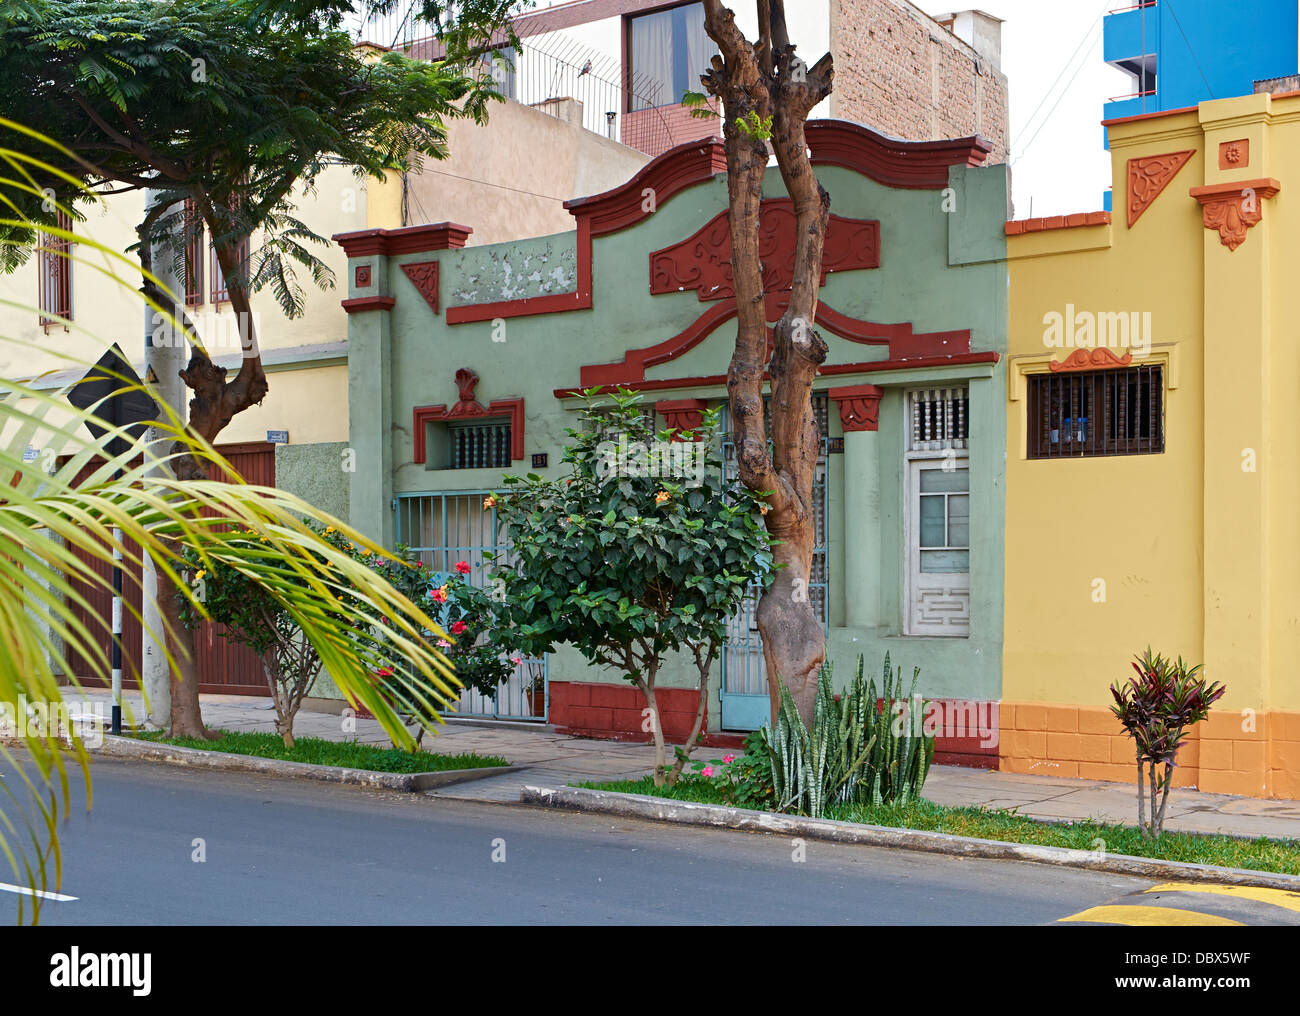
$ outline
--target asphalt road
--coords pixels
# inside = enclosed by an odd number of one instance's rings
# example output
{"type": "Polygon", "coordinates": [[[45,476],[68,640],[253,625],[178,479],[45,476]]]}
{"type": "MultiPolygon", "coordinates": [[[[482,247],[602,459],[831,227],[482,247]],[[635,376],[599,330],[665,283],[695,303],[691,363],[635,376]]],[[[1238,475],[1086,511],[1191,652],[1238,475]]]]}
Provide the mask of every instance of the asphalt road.
{"type": "MultiPolygon", "coordinates": [[[[45,901],[41,924],[562,924],[1044,924],[1151,886],[1149,881],[1080,870],[808,842],[801,862],[785,837],[680,827],[259,777],[251,774],[194,773],[170,766],[95,760],[93,768],[94,808],[85,813],[81,778],[74,776],[75,808],[61,830],[64,901],[45,901]]],[[[0,890],[0,921],[16,916],[17,895],[0,890]]],[[[6,784],[18,793],[13,771],[0,766],[6,784]]]]}

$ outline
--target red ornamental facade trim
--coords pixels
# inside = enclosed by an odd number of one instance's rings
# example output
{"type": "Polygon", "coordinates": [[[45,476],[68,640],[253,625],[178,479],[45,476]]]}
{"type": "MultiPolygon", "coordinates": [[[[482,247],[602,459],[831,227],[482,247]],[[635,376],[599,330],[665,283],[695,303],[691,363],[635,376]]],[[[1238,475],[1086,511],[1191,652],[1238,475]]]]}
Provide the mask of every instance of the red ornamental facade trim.
{"type": "Polygon", "coordinates": [[[511,430],[511,460],[520,460],[525,457],[524,446],[525,403],[523,398],[496,400],[485,407],[475,399],[474,394],[479,379],[478,375],[468,368],[460,368],[455,375],[459,396],[458,400],[450,409],[445,405],[415,407],[413,411],[413,461],[418,464],[424,464],[427,458],[426,427],[427,423],[477,418],[506,416],[510,418],[511,430]]]}
{"type": "Polygon", "coordinates": [[[687,441],[683,432],[693,432],[689,440],[696,441],[700,440],[699,428],[703,425],[703,414],[707,407],[707,402],[699,399],[662,400],[656,403],[656,411],[665,417],[668,427],[674,430],[673,441],[687,441]]]}
{"type": "MultiPolygon", "coordinates": [[[[731,260],[731,242],[727,212],[721,212],[691,237],[650,255],[650,293],[654,295],[695,290],[701,303],[735,297],[731,260]]],[[[770,301],[789,302],[780,298],[792,288],[796,245],[796,216],[791,199],[766,199],[761,204],[759,242],[764,289],[770,301]]],[[[832,214],[827,225],[820,286],[824,286],[829,272],[879,268],[880,262],[880,225],[878,221],[851,219],[832,214]]],[[[778,306],[769,306],[769,321],[781,315],[772,313],[778,306]]]]}
{"type": "Polygon", "coordinates": [[[1196,152],[1194,149],[1131,159],[1127,162],[1127,224],[1131,228],[1196,152]]]}
{"type": "Polygon", "coordinates": [[[1222,244],[1234,252],[1245,240],[1248,229],[1258,224],[1263,219],[1263,201],[1277,194],[1282,186],[1276,179],[1260,179],[1190,188],[1190,194],[1203,205],[1203,223],[1205,228],[1218,231],[1222,244]]]}
{"type": "Polygon", "coordinates": [[[837,403],[844,432],[849,433],[868,431],[873,432],[878,431],[880,399],[883,395],[883,389],[875,385],[866,384],[829,389],[827,393],[830,399],[837,403]]]}
{"type": "Polygon", "coordinates": [[[1134,357],[1131,352],[1120,357],[1105,347],[1090,348],[1078,349],[1063,361],[1052,360],[1049,365],[1051,372],[1089,371],[1130,366],[1134,357]]]}
{"type": "Polygon", "coordinates": [[[408,263],[401,265],[403,271],[430,307],[436,316],[439,312],[439,263],[435,261],[408,263]]]}

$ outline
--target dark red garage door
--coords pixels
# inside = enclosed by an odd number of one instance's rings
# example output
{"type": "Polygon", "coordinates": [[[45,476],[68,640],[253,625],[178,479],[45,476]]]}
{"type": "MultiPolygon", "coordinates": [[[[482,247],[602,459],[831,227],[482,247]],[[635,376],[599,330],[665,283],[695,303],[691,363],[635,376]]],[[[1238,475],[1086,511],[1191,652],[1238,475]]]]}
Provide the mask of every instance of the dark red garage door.
{"type": "MultiPolygon", "coordinates": [[[[204,622],[195,636],[200,691],[205,693],[269,695],[260,659],[248,649],[222,636],[224,626],[204,622]]],[[[263,442],[221,446],[217,448],[249,484],[273,486],[275,482],[274,445],[263,442]]],[[[140,621],[129,611],[124,611],[123,623],[124,687],[137,687],[128,660],[140,664],[142,648],[142,631],[140,621]]],[[[83,624],[91,612],[104,619],[111,615],[111,594],[108,590],[77,582],[76,587],[89,604],[90,611],[74,608],[83,624]]],[[[108,675],[92,674],[92,666],[80,654],[69,651],[68,664],[74,674],[87,686],[106,687],[111,683],[108,675]]],[[[141,598],[139,583],[128,581],[123,584],[128,603],[138,612],[141,598]]],[[[112,641],[106,633],[93,629],[107,655],[112,641]]],[[[99,561],[90,564],[100,575],[109,576],[111,567],[99,561]]],[[[88,466],[82,475],[87,475],[92,467],[88,466]]]]}

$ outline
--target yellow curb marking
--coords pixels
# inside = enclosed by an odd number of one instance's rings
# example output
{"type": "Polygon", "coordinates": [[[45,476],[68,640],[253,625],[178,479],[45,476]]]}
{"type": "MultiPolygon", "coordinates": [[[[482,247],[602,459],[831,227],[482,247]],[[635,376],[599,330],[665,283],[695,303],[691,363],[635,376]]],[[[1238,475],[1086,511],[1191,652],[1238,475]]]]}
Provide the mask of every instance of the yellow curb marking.
{"type": "Polygon", "coordinates": [[[1252,900],[1282,907],[1300,913],[1300,892],[1260,887],[1194,883],[1182,883],[1174,882],[1154,886],[1144,891],[1145,893],[1168,892],[1192,892],[1212,894],[1252,900]]]}
{"type": "Polygon", "coordinates": [[[1138,905],[1108,905],[1095,907],[1068,917],[1062,918],[1060,922],[1087,922],[1136,926],[1244,926],[1239,922],[1218,916],[1180,909],[1138,905]]]}

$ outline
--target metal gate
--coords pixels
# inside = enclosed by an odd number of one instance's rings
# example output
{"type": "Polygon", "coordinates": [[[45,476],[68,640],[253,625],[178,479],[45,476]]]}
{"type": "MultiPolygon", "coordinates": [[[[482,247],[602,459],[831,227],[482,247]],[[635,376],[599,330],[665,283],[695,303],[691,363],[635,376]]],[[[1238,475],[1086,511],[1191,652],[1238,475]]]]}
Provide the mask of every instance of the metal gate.
{"type": "MultiPolygon", "coordinates": [[[[432,573],[453,574],[459,561],[470,564],[469,580],[480,588],[486,584],[492,565],[486,554],[500,555],[509,550],[510,541],[495,509],[484,509],[483,502],[489,491],[436,494],[406,494],[395,497],[397,542],[406,544],[432,573]]],[[[525,658],[506,681],[499,684],[494,698],[470,689],[463,690],[457,708],[457,715],[545,723],[549,702],[547,657],[525,658]]]]}
{"type": "MultiPolygon", "coordinates": [[[[721,649],[721,725],[723,730],[750,731],[764,725],[770,719],[770,702],[766,671],[756,617],[760,587],[756,582],[751,587],[739,612],[729,621],[726,641],[721,649]]],[[[827,626],[829,585],[827,550],[828,510],[827,488],[829,467],[828,446],[828,399],[824,393],[813,393],[813,408],[821,434],[820,453],[814,478],[813,497],[816,528],[808,595],[818,618],[827,626]]],[[[724,408],[723,462],[725,479],[734,479],[737,474],[736,457],[728,409],[724,408]]],[[[765,420],[770,438],[770,412],[765,412],[765,420]]]]}

